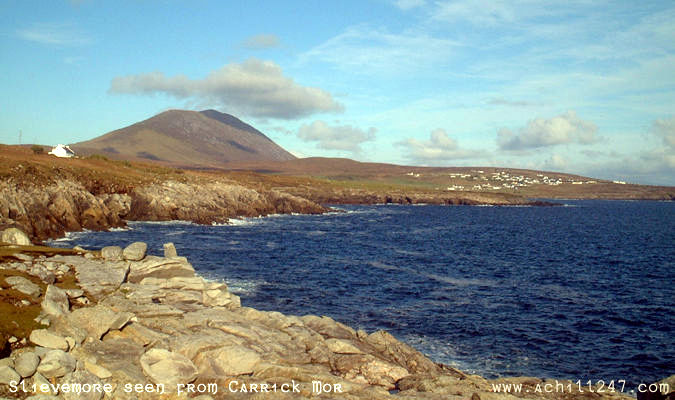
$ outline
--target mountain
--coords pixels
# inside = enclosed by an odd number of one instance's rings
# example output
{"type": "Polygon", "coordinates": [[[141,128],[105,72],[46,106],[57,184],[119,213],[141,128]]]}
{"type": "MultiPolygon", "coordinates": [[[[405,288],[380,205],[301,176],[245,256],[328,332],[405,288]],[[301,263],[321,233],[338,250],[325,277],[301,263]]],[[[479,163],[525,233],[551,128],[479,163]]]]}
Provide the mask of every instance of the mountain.
{"type": "Polygon", "coordinates": [[[201,111],[169,110],[148,119],[108,133],[91,140],[70,145],[77,154],[101,154],[110,158],[137,161],[154,161],[178,167],[200,168],[219,167],[229,162],[284,161],[296,159],[295,157],[275,143],[260,131],[231,115],[212,110],[201,111]]]}

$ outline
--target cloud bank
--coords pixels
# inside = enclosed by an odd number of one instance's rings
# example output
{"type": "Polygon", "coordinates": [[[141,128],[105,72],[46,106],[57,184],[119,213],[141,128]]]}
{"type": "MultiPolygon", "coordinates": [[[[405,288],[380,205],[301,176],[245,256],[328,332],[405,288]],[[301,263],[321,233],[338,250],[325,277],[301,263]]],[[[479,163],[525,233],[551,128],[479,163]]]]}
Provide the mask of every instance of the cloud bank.
{"type": "Polygon", "coordinates": [[[161,72],[116,77],[112,79],[109,93],[142,95],[165,94],[180,99],[195,99],[205,104],[232,110],[247,116],[265,118],[294,119],[322,112],[341,112],[345,108],[327,92],[319,88],[302,86],[283,74],[281,67],[273,62],[254,59],[250,59],[242,63],[232,63],[212,72],[203,79],[191,79],[184,75],[168,77],[161,72]]]}
{"type": "Polygon", "coordinates": [[[413,138],[409,138],[396,144],[405,149],[407,157],[417,162],[427,163],[432,162],[442,162],[459,159],[475,158],[485,155],[483,151],[467,149],[461,148],[453,138],[449,137],[445,130],[441,129],[436,129],[430,133],[430,140],[418,140],[413,138]]]}
{"type": "Polygon", "coordinates": [[[243,43],[244,47],[255,50],[267,49],[276,47],[280,46],[280,39],[276,35],[268,34],[257,34],[246,39],[243,43]]]}
{"type": "Polygon", "coordinates": [[[499,129],[497,141],[499,148],[503,150],[523,150],[553,146],[572,143],[587,144],[595,143],[599,140],[597,136],[597,126],[591,122],[585,121],[579,118],[574,111],[569,111],[558,116],[548,119],[539,118],[529,121],[525,127],[519,129],[517,133],[505,128],[499,129]]]}
{"type": "Polygon", "coordinates": [[[376,129],[372,127],[365,131],[349,125],[331,126],[324,122],[317,120],[310,124],[303,124],[299,129],[297,135],[301,140],[309,142],[317,142],[317,147],[328,150],[343,150],[358,153],[361,151],[361,144],[375,139],[376,129]]]}

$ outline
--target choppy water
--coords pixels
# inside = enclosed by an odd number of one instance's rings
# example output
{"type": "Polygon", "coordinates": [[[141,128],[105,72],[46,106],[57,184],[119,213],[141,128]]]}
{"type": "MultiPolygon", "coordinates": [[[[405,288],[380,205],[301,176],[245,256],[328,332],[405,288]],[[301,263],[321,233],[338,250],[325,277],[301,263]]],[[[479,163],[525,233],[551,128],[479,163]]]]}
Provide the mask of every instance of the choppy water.
{"type": "Polygon", "coordinates": [[[130,230],[99,233],[76,233],[54,243],[97,248],[107,245],[124,245],[137,240],[148,242],[151,253],[160,254],[163,242],[174,242],[180,254],[187,256],[200,273],[213,279],[224,279],[246,306],[286,313],[327,315],[356,328],[385,329],[429,355],[432,359],[489,376],[529,375],[578,379],[625,379],[632,386],[639,382],[651,382],[675,373],[675,202],[567,201],[568,207],[340,206],[349,212],[315,216],[282,216],[239,220],[227,226],[202,226],[185,223],[130,223],[130,230]]]}

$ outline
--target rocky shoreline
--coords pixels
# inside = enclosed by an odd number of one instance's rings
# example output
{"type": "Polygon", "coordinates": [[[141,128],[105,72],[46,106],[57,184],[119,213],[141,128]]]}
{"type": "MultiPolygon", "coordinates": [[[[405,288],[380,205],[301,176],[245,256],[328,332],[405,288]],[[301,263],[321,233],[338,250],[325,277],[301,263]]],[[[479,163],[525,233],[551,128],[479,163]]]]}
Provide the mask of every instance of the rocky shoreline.
{"type": "MultiPolygon", "coordinates": [[[[36,326],[24,337],[8,338],[6,351],[0,360],[0,397],[42,399],[181,399],[185,398],[216,399],[288,399],[311,398],[342,399],[579,399],[608,399],[631,398],[623,394],[579,392],[570,381],[570,393],[550,393],[545,390],[562,381],[525,377],[490,380],[435,363],[419,352],[383,331],[369,333],[349,327],[326,316],[289,316],[242,306],[239,298],[228,291],[226,284],[207,281],[197,275],[187,259],[178,256],[172,244],[165,244],[164,257],[146,255],[146,243],[136,242],[124,248],[108,247],[93,252],[77,249],[68,254],[51,254],[49,248],[37,248],[25,245],[3,246],[5,256],[0,266],[4,279],[0,292],[13,294],[15,308],[36,308],[36,326]],[[496,393],[505,385],[522,385],[521,393],[496,393]]],[[[16,242],[21,235],[15,232],[4,239],[16,242]]]]}
{"type": "Polygon", "coordinates": [[[70,180],[59,180],[46,186],[20,185],[6,181],[0,181],[0,228],[15,227],[27,233],[33,241],[62,237],[66,232],[88,230],[104,230],[125,225],[127,220],[151,221],[184,220],[202,224],[227,222],[229,218],[241,216],[257,216],[278,213],[299,213],[312,214],[326,212],[325,208],[309,200],[276,190],[253,189],[224,181],[190,182],[168,181],[138,186],[127,192],[112,193],[106,192],[96,193],[84,187],[81,183],[70,180]]]}

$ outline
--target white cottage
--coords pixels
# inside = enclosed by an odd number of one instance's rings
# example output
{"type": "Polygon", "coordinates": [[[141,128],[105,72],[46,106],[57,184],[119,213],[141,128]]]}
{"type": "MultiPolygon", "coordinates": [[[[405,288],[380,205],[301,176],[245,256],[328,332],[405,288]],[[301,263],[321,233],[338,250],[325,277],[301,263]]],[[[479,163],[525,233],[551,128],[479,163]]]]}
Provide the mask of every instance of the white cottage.
{"type": "Polygon", "coordinates": [[[63,158],[71,158],[75,156],[74,152],[69,146],[61,144],[59,144],[51,150],[48,154],[63,158]]]}

